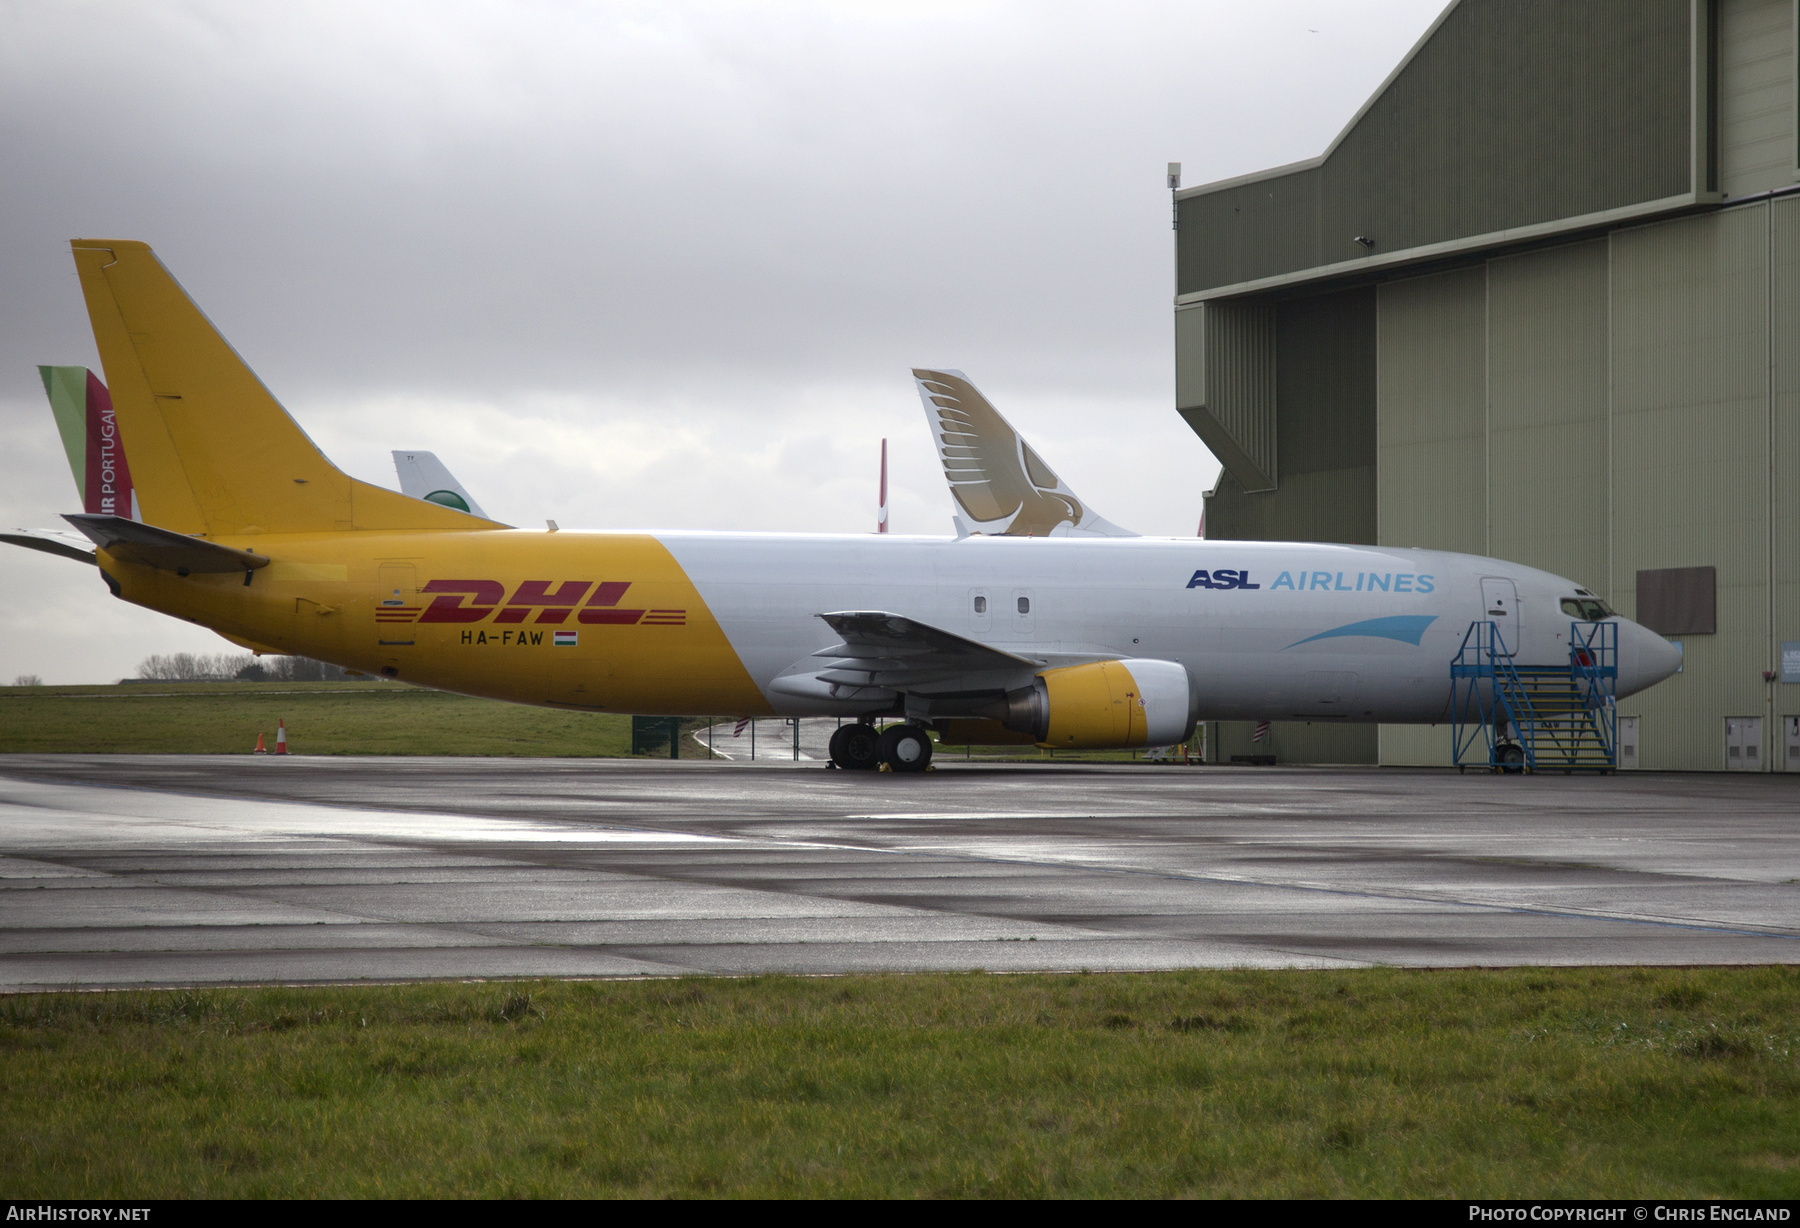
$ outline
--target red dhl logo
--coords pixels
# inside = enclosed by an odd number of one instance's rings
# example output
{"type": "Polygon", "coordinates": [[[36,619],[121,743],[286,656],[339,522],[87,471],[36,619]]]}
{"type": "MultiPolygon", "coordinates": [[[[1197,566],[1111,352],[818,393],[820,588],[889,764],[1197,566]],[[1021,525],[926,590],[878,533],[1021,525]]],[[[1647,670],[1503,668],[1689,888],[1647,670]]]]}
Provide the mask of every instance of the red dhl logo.
{"type": "Polygon", "coordinates": [[[419,592],[435,595],[430,606],[422,608],[391,599],[376,608],[376,621],[467,624],[492,618],[495,624],[524,623],[536,611],[536,624],[563,624],[574,614],[578,623],[610,625],[685,625],[686,609],[621,608],[620,604],[633,582],[549,581],[524,581],[508,599],[503,583],[490,580],[431,580],[419,592]]]}

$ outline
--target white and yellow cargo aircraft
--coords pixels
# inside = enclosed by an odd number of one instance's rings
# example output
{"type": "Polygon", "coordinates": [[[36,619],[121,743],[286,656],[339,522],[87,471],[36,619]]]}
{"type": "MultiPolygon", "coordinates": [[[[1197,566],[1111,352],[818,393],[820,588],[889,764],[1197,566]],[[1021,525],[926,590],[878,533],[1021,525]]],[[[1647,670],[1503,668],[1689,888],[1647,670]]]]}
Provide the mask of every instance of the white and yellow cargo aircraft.
{"type": "Polygon", "coordinates": [[[1431,723],[1447,711],[1448,665],[1472,620],[1495,619],[1518,662],[1568,662],[1571,611],[1619,623],[1619,695],[1638,691],[1675,671],[1678,653],[1659,636],[1614,615],[1569,579],[1492,559],[1411,549],[1133,537],[1095,518],[1016,435],[973,429],[987,403],[952,371],[915,371],[964,519],[959,537],[525,530],[348,478],[318,451],[142,242],[78,239],[72,246],[142,518],[94,512],[65,518],[95,543],[100,574],[116,597],[211,628],[252,651],[297,654],[408,682],[519,702],[622,714],[852,717],[831,747],[840,766],[919,770],[931,759],[932,737],[1077,748],[1156,746],[1187,739],[1199,718],[1431,723]]]}

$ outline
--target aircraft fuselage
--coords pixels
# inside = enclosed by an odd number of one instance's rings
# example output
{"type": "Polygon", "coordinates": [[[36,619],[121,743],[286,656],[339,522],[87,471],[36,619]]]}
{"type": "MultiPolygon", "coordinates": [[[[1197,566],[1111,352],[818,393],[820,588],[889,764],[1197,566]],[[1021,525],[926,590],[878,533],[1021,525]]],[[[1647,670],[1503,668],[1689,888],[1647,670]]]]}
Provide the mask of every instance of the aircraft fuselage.
{"type": "MultiPolygon", "coordinates": [[[[1177,661],[1193,680],[1200,718],[1416,723],[1443,719],[1449,694],[1448,667],[1472,621],[1494,618],[1519,664],[1568,664],[1573,580],[1478,555],[1380,547],[1145,538],[1114,539],[499,530],[220,537],[220,544],[269,556],[271,565],[251,573],[179,576],[101,556],[102,567],[125,599],[212,627],[249,646],[310,657],[423,685],[513,701],[648,715],[860,715],[901,710],[866,693],[836,699],[794,685],[840,637],[816,616],[835,611],[887,611],[1031,662],[912,687],[912,714],[930,714],[933,696],[1012,688],[1043,670],[1114,658],[1177,661]]],[[[1663,638],[1619,617],[1619,696],[1643,689],[1673,672],[1679,656],[1663,638]]]]}

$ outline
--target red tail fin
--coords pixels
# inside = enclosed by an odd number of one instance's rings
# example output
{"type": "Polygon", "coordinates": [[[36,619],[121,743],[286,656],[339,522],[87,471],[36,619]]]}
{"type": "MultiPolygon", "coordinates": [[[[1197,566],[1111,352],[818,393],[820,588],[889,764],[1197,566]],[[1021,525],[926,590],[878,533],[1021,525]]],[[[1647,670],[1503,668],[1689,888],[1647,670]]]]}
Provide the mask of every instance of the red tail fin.
{"type": "Polygon", "coordinates": [[[135,520],[139,519],[131,476],[108,390],[92,372],[86,372],[86,465],[84,510],[89,513],[117,515],[135,520]]]}
{"type": "Polygon", "coordinates": [[[878,527],[876,532],[883,534],[888,533],[887,449],[887,441],[884,437],[881,446],[878,527]]]}

